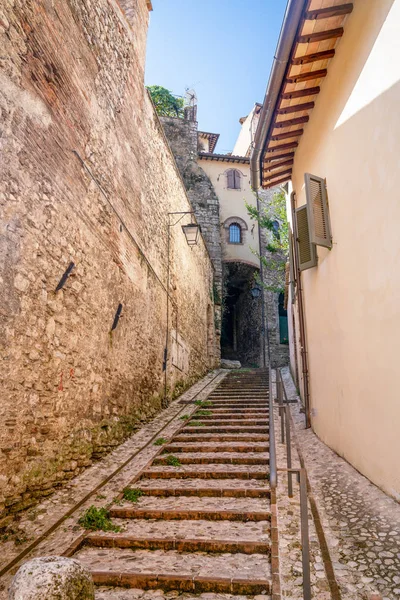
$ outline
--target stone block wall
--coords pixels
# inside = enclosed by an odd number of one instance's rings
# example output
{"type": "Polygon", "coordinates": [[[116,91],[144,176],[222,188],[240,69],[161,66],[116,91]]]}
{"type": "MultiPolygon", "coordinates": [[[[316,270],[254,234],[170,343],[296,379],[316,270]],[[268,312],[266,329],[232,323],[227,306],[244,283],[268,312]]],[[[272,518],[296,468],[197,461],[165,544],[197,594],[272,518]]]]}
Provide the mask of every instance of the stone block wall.
{"type": "MultiPolygon", "coordinates": [[[[0,28],[2,52],[0,107],[2,118],[0,269],[0,350],[2,359],[0,421],[0,519],[29,505],[78,473],[160,409],[164,385],[163,358],[166,341],[167,255],[168,212],[192,210],[160,123],[143,84],[148,11],[145,0],[129,0],[129,23],[116,0],[6,0],[2,5],[0,28]],[[54,291],[71,261],[76,264],[61,290],[54,291]],[[122,318],[111,332],[118,304],[122,303],[122,318]]],[[[176,385],[181,388],[202,375],[215,363],[216,351],[213,316],[213,268],[204,241],[189,249],[179,225],[171,229],[171,286],[167,380],[170,395],[176,385]],[[180,342],[172,359],[172,337],[180,342]]]]}
{"type": "MultiPolygon", "coordinates": [[[[189,119],[162,117],[161,119],[165,133],[174,155],[186,189],[198,221],[201,227],[214,267],[214,276],[216,303],[222,298],[222,260],[219,200],[209,177],[198,163],[198,122],[189,119]]],[[[218,309],[216,323],[219,335],[221,319],[220,309],[218,309]]],[[[190,112],[185,114],[190,117],[190,112]]]]}

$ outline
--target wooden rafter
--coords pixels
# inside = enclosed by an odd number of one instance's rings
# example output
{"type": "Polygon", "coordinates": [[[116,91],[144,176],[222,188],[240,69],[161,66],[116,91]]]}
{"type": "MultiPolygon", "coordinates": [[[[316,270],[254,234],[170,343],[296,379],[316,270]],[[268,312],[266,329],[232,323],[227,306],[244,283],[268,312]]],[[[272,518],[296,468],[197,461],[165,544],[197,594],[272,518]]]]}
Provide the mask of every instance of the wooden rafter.
{"type": "Polygon", "coordinates": [[[292,157],[293,159],[294,155],[294,152],[290,152],[279,155],[273,155],[269,157],[265,157],[264,159],[264,163],[271,163],[271,162],[279,160],[283,158],[292,157]]]}
{"type": "Polygon", "coordinates": [[[295,148],[298,146],[298,142],[289,142],[291,143],[282,144],[277,146],[269,147],[267,150],[267,152],[275,152],[291,148],[295,148]]]}
{"type": "Polygon", "coordinates": [[[284,176],[290,175],[292,173],[292,169],[290,167],[289,169],[275,173],[268,177],[264,177],[263,180],[263,181],[268,182],[272,181],[272,180],[277,178],[281,178],[284,176]]]}
{"type": "Polygon", "coordinates": [[[352,12],[353,8],[353,3],[347,3],[341,5],[331,6],[308,11],[305,16],[305,20],[316,20],[333,17],[339,16],[346,15],[352,12]]]}
{"type": "Polygon", "coordinates": [[[266,181],[264,186],[264,179],[263,182],[263,188],[266,189],[276,186],[280,184],[286,183],[286,182],[291,178],[287,176],[275,181],[269,183],[266,181]]]}
{"type": "Polygon", "coordinates": [[[313,102],[307,102],[309,103],[304,103],[299,105],[287,106],[288,107],[279,108],[277,111],[278,114],[287,114],[295,112],[299,112],[307,110],[314,108],[315,103],[313,102]]]}
{"type": "Polygon", "coordinates": [[[320,91],[320,87],[318,86],[314,86],[312,87],[299,90],[293,90],[289,92],[285,92],[281,94],[281,99],[290,99],[309,96],[312,95],[317,95],[320,91]]]}
{"type": "Polygon", "coordinates": [[[294,137],[298,137],[302,135],[303,133],[303,129],[299,129],[294,131],[276,134],[272,135],[271,140],[274,141],[278,141],[282,139],[286,139],[294,137]]]}
{"type": "Polygon", "coordinates": [[[327,74],[327,69],[323,69],[319,70],[311,71],[305,73],[301,73],[296,75],[290,76],[286,79],[287,83],[298,83],[304,81],[320,78],[325,77],[327,74]]]}
{"type": "Polygon", "coordinates": [[[284,161],[279,162],[270,164],[268,167],[264,168],[265,173],[266,172],[269,172],[281,167],[291,165],[295,162],[294,161],[292,157],[291,159],[284,161]]]}
{"type": "Polygon", "coordinates": [[[297,57],[292,59],[292,65],[302,65],[324,60],[332,59],[335,54],[335,49],[331,49],[329,50],[323,51],[297,57]]]}
{"type": "Polygon", "coordinates": [[[310,116],[306,115],[304,116],[286,120],[280,121],[275,121],[275,123],[273,129],[278,128],[284,128],[289,127],[300,124],[306,123],[309,121],[309,117],[310,116]]]}
{"type": "Polygon", "coordinates": [[[319,42],[324,40],[337,38],[342,36],[344,32],[343,28],[341,27],[335,29],[317,32],[299,36],[298,41],[299,44],[306,43],[319,42]]]}

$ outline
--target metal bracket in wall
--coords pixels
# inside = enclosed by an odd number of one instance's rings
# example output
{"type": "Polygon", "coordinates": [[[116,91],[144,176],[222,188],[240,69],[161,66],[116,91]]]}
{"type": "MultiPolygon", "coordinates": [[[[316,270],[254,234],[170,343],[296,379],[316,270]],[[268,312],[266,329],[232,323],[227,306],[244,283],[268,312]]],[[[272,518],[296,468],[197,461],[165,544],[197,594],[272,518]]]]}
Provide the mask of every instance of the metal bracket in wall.
{"type": "Polygon", "coordinates": [[[64,273],[57,286],[55,290],[55,292],[60,291],[58,290],[62,289],[66,282],[68,277],[75,266],[76,265],[72,262],[71,261],[68,267],[64,273]]]}
{"type": "Polygon", "coordinates": [[[111,331],[115,330],[118,324],[119,320],[121,316],[122,306],[121,302],[118,306],[114,319],[111,331]]]}

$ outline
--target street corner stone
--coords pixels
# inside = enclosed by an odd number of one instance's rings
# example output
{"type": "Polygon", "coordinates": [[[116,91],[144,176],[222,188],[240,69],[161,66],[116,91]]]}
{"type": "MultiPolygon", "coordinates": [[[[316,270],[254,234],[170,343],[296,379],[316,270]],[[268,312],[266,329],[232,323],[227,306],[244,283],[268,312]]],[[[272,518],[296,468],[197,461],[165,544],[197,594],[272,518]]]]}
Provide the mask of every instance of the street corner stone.
{"type": "Polygon", "coordinates": [[[9,592],[9,600],[94,600],[94,586],[90,572],[76,560],[64,557],[52,556],[36,558],[26,562],[18,571],[13,580],[9,592]]]}
{"type": "Polygon", "coordinates": [[[241,368],[241,364],[240,361],[224,359],[221,359],[221,368],[228,369],[239,369],[241,368]]]}

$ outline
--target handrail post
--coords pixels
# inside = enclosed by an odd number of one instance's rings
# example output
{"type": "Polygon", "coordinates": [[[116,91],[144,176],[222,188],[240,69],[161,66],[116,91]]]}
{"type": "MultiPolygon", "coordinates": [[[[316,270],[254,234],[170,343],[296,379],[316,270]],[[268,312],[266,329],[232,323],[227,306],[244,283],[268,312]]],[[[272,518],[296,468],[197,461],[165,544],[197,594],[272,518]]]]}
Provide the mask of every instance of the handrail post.
{"type": "Polygon", "coordinates": [[[307,487],[305,469],[301,467],[300,472],[300,503],[301,525],[302,562],[303,572],[303,594],[304,600],[311,600],[310,562],[309,545],[308,511],[307,494],[307,487]]]}
{"type": "Polygon", "coordinates": [[[277,483],[277,478],[276,455],[275,442],[274,419],[274,404],[273,399],[272,376],[272,371],[271,364],[269,364],[269,447],[270,469],[270,483],[271,491],[276,489],[277,483]]]}
{"type": "Polygon", "coordinates": [[[290,409],[287,403],[283,409],[285,411],[286,431],[286,451],[287,457],[288,479],[288,494],[289,498],[293,498],[293,487],[292,474],[290,470],[292,468],[291,445],[290,420],[290,409]]]}

